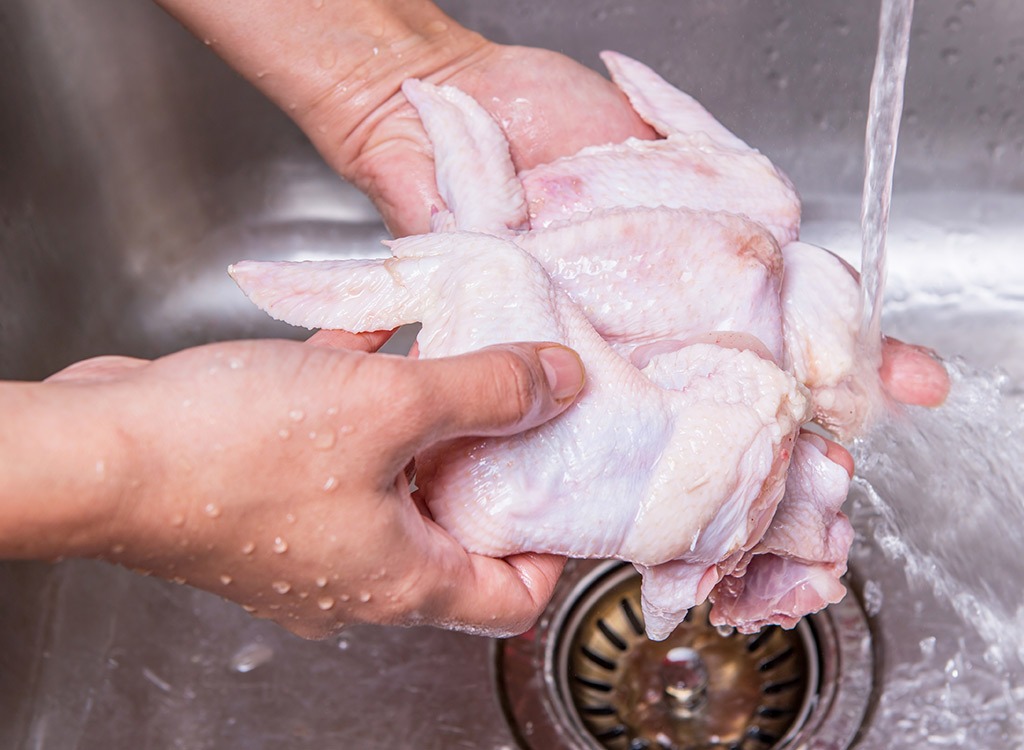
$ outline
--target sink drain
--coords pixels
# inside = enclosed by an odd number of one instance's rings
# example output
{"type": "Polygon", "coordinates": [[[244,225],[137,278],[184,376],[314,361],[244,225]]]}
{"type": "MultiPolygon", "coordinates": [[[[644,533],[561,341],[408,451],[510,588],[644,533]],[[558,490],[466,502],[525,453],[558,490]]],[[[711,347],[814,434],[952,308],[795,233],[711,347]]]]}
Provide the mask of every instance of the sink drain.
{"type": "Polygon", "coordinates": [[[772,627],[750,636],[715,628],[708,621],[709,605],[696,606],[668,639],[657,643],[646,638],[640,604],[640,577],[630,565],[584,562],[563,582],[538,625],[523,636],[498,643],[497,672],[506,713],[523,746],[537,750],[766,750],[786,748],[848,748],[858,731],[870,697],[872,680],[871,642],[866,620],[853,597],[801,622],[793,631],[772,627]]]}

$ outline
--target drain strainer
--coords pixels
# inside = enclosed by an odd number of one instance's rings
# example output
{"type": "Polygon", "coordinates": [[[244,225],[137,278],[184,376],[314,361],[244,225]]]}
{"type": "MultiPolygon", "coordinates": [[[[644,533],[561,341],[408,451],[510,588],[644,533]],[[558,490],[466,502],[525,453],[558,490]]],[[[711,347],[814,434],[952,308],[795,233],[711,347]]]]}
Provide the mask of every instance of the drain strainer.
{"type": "Polygon", "coordinates": [[[865,618],[851,595],[843,604],[806,619],[790,632],[774,626],[748,636],[710,626],[707,605],[697,606],[667,640],[655,643],[646,638],[640,605],[640,578],[633,568],[619,563],[579,563],[576,586],[562,586],[537,627],[518,638],[503,642],[498,647],[498,672],[507,713],[524,746],[538,750],[573,748],[621,750],[764,750],[784,748],[847,748],[858,730],[870,696],[872,676],[870,639],[865,618]]]}

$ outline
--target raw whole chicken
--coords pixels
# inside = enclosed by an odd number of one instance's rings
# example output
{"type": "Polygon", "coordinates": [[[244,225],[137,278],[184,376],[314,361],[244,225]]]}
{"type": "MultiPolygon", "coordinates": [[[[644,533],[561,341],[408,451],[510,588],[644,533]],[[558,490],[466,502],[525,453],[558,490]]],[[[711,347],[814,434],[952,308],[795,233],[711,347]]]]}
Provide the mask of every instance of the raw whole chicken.
{"type": "Polygon", "coordinates": [[[666,638],[692,606],[711,597],[713,621],[751,632],[770,623],[792,627],[801,616],[840,599],[852,528],[840,509],[850,482],[845,470],[825,457],[822,439],[799,430],[811,417],[847,435],[863,420],[856,350],[857,277],[827,251],[797,242],[800,203],[788,180],[766,159],[720,125],[703,107],[636,61],[608,52],[602,57],[637,112],[666,138],[592,148],[516,175],[502,128],[470,97],[457,89],[408,80],[402,89],[418,111],[434,147],[438,190],[446,204],[432,216],[432,234],[390,242],[393,259],[235,264],[231,275],[252,301],[278,319],[306,327],[369,331],[420,321],[419,356],[436,358],[513,340],[559,341],[577,349],[587,368],[587,385],[575,404],[560,417],[522,435],[433,450],[417,457],[417,475],[433,518],[472,551],[497,556],[529,551],[632,561],[642,574],[645,623],[651,638],[666,638]]]}

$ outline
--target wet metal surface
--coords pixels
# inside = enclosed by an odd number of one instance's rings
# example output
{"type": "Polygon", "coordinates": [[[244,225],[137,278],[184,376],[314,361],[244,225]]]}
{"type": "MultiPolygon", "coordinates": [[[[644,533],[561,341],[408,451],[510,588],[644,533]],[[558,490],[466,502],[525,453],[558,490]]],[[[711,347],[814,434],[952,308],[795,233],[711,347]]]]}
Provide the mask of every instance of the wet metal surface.
{"type": "MultiPolygon", "coordinates": [[[[385,234],[369,202],[332,174],[289,121],[154,6],[138,0],[9,0],[0,6],[0,261],[0,378],[38,379],[83,356],[113,353],[150,357],[213,339],[303,335],[271,321],[245,301],[223,270],[239,258],[298,259],[368,253],[385,234]]],[[[329,643],[305,643],[213,596],[97,563],[74,561],[58,565],[0,564],[0,748],[98,750],[114,747],[255,750],[262,748],[515,748],[517,741],[498,702],[490,641],[441,631],[354,628],[329,643]]],[[[1011,388],[1024,391],[1024,125],[1024,5],[1014,0],[938,0],[917,5],[896,181],[886,322],[890,332],[1007,372],[1011,388]]],[[[450,0],[442,4],[460,19],[499,41],[552,47],[597,67],[596,52],[611,47],[644,60],[704,101],[721,119],[787,170],[805,198],[805,239],[855,253],[865,107],[876,33],[876,3],[699,0],[632,3],[450,0]]],[[[871,621],[884,638],[887,670],[920,651],[918,634],[883,605],[871,621]]],[[[905,588],[902,571],[880,565],[871,573],[895,602],[905,588]]],[[[942,622],[942,607],[926,601],[916,622],[942,622]]],[[[861,560],[873,560],[870,538],[858,538],[861,560]]]]}

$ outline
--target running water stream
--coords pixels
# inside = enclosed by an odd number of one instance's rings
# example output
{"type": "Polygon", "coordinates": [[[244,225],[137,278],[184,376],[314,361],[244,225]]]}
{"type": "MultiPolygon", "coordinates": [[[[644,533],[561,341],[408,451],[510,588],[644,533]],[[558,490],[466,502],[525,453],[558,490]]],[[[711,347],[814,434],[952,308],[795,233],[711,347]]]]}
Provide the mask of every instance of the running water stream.
{"type": "MultiPolygon", "coordinates": [[[[858,748],[969,747],[973,748],[1024,747],[1024,585],[1024,565],[1018,547],[1024,531],[1024,471],[1019,453],[1024,429],[1024,401],[1004,374],[978,372],[960,360],[947,365],[953,385],[948,403],[938,410],[910,408],[883,421],[853,447],[859,473],[851,493],[850,514],[860,535],[850,566],[860,580],[866,609],[876,620],[882,655],[878,705],[858,748]]],[[[914,0],[882,0],[879,42],[871,90],[865,151],[866,164],[861,216],[862,278],[861,332],[865,355],[880,361],[881,302],[886,278],[886,244],[893,176],[914,0]]]]}
{"type": "Polygon", "coordinates": [[[862,243],[861,279],[862,283],[861,314],[861,336],[868,353],[880,363],[881,320],[882,300],[886,275],[886,245],[898,135],[903,107],[905,77],[909,52],[910,33],[914,0],[882,0],[879,29],[879,41],[870,91],[865,147],[865,176],[862,195],[861,223],[862,243]]]}

